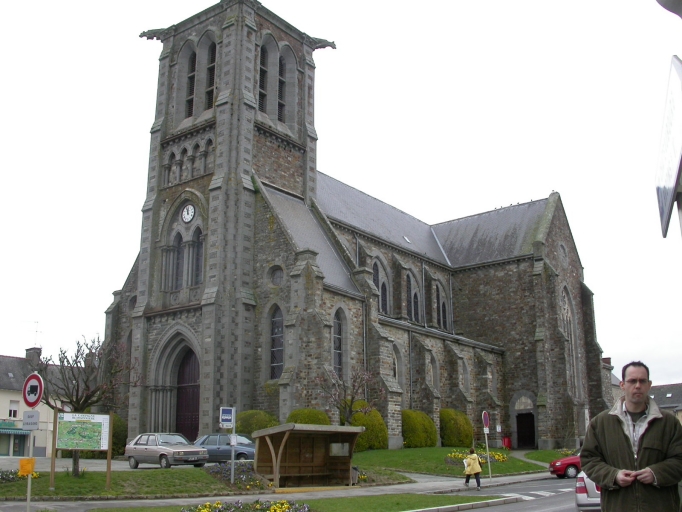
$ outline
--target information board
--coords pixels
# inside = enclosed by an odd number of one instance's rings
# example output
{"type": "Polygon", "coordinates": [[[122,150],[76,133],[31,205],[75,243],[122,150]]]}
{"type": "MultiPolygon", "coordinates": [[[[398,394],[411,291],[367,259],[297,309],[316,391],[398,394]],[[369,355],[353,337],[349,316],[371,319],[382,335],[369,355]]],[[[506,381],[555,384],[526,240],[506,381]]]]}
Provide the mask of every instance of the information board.
{"type": "Polygon", "coordinates": [[[99,415],[79,413],[58,413],[57,438],[56,448],[68,450],[108,450],[109,432],[109,415],[99,415]]]}

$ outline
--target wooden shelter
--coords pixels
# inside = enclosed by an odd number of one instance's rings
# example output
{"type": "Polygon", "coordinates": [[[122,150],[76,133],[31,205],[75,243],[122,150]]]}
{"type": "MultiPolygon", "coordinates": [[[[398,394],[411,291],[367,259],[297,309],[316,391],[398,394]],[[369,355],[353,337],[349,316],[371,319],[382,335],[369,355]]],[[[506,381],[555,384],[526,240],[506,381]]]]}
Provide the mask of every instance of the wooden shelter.
{"type": "Polygon", "coordinates": [[[282,425],[256,431],[251,434],[256,442],[256,455],[254,463],[254,471],[272,481],[277,488],[316,485],[352,485],[352,456],[357,437],[366,429],[362,427],[352,427],[288,423],[282,425]]]}

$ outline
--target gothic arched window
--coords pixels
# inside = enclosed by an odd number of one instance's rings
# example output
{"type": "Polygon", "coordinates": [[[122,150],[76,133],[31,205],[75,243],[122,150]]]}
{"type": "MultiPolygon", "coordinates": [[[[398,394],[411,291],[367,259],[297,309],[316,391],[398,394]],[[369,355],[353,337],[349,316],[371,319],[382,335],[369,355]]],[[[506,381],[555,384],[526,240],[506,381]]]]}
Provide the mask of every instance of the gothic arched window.
{"type": "Polygon", "coordinates": [[[420,321],[419,316],[419,298],[417,293],[415,292],[412,299],[413,307],[414,320],[415,322],[419,322],[420,321]]]}
{"type": "Polygon", "coordinates": [[[406,296],[407,316],[409,320],[413,320],[413,310],[412,295],[412,291],[411,278],[409,274],[406,277],[406,296]]]}
{"type": "Polygon", "coordinates": [[[201,229],[196,229],[193,236],[193,247],[192,256],[194,261],[192,265],[193,275],[193,285],[200,285],[203,281],[203,238],[201,229]]]}
{"type": "Polygon", "coordinates": [[[259,81],[259,89],[258,110],[265,113],[267,110],[267,86],[268,64],[268,52],[266,47],[262,46],[260,52],[259,81]]]}
{"type": "Polygon", "coordinates": [[[375,286],[375,287],[379,288],[379,267],[377,262],[374,262],[373,267],[373,282],[375,286]]]}
{"type": "Polygon", "coordinates": [[[215,91],[216,61],[216,54],[217,48],[215,43],[211,43],[208,49],[208,56],[206,80],[205,103],[205,110],[211,109],[214,104],[215,91]]]}
{"type": "Polygon", "coordinates": [[[337,310],[334,316],[333,323],[333,359],[334,371],[339,378],[343,379],[343,327],[341,314],[340,310],[337,310]]]}
{"type": "Polygon", "coordinates": [[[285,111],[286,103],[285,105],[286,91],[286,63],[283,57],[280,56],[279,61],[278,86],[278,120],[281,122],[285,122],[285,111]]]}
{"type": "Polygon", "coordinates": [[[196,78],[196,52],[192,52],[189,57],[188,62],[187,85],[185,104],[185,118],[193,117],[194,113],[194,102],[196,78]]]}
{"type": "Polygon", "coordinates": [[[442,329],[447,330],[447,312],[445,298],[445,294],[441,290],[440,284],[436,284],[436,307],[437,323],[438,327],[442,329]]]}
{"type": "Polygon", "coordinates": [[[388,312],[388,296],[386,283],[382,283],[381,287],[380,306],[380,311],[385,314],[388,312]]]}
{"type": "Polygon", "coordinates": [[[175,260],[173,276],[173,283],[172,290],[178,290],[182,289],[183,285],[184,252],[182,236],[178,233],[175,237],[173,245],[175,260]]]}
{"type": "Polygon", "coordinates": [[[270,379],[277,379],[281,377],[283,369],[284,354],[284,344],[283,315],[281,310],[277,305],[271,316],[271,333],[270,337],[271,343],[271,350],[270,379]]]}

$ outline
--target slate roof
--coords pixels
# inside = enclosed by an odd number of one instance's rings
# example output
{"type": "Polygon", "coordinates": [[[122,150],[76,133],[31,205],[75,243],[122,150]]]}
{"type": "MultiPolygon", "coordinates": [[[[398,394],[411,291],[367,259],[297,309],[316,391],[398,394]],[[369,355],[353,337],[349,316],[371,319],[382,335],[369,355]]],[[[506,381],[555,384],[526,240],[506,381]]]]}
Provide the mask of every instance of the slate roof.
{"type": "Polygon", "coordinates": [[[0,356],[0,389],[5,390],[17,391],[21,392],[26,378],[32,371],[29,362],[26,358],[7,356],[0,356]]]}
{"type": "Polygon", "coordinates": [[[558,193],[552,193],[549,198],[511,206],[431,226],[400,210],[318,171],[318,186],[316,199],[321,209],[329,218],[357,229],[408,251],[424,255],[433,260],[454,268],[503,260],[533,254],[533,242],[544,238],[559,198],[558,193]]]}
{"type": "Polygon", "coordinates": [[[360,293],[350,276],[350,270],[343,260],[334,244],[328,237],[319,221],[300,198],[293,197],[270,187],[265,186],[265,191],[270,202],[276,213],[283,222],[294,241],[297,250],[311,249],[318,253],[316,260],[320,270],[324,273],[326,283],[354,293],[360,293]]]}
{"type": "Polygon", "coordinates": [[[410,215],[394,207],[318,171],[318,176],[316,200],[321,210],[330,218],[411,252],[420,254],[447,266],[448,262],[430,226],[410,215]]]}
{"type": "Polygon", "coordinates": [[[674,410],[672,411],[682,410],[682,383],[673,384],[656,386],[652,386],[649,394],[660,408],[674,410]]]}
{"type": "Polygon", "coordinates": [[[543,220],[550,221],[553,208],[547,208],[558,199],[558,194],[554,193],[549,198],[511,206],[479,214],[434,225],[433,229],[453,267],[461,267],[509,259],[533,253],[533,241],[544,239],[543,220]]]}

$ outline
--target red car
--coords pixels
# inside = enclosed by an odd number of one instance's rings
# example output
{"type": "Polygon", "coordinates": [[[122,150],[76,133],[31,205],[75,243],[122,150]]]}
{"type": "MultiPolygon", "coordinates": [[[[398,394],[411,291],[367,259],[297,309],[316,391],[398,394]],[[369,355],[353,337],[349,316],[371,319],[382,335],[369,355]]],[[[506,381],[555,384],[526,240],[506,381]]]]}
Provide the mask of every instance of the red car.
{"type": "Polygon", "coordinates": [[[581,470],[580,455],[579,451],[572,455],[550,462],[549,469],[550,474],[555,475],[559,478],[575,478],[581,470]]]}

